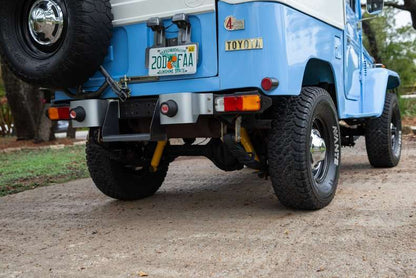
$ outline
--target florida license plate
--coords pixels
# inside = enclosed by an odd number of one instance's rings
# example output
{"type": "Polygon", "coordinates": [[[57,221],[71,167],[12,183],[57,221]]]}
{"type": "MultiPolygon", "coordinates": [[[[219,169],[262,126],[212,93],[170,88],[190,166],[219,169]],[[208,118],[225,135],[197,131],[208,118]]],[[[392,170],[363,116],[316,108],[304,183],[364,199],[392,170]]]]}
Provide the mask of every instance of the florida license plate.
{"type": "Polygon", "coordinates": [[[198,47],[195,43],[190,45],[185,45],[169,47],[157,48],[153,48],[149,50],[149,76],[160,76],[181,75],[185,75],[194,74],[197,72],[198,54],[198,47]]]}

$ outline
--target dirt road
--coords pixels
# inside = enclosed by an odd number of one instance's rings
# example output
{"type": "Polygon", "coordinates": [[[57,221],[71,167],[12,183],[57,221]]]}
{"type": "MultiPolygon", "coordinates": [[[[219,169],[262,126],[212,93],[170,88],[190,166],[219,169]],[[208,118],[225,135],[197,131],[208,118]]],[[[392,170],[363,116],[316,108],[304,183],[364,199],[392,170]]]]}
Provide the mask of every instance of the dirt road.
{"type": "Polygon", "coordinates": [[[416,142],[406,142],[402,163],[395,169],[372,169],[369,165],[362,145],[356,149],[344,149],[342,175],[338,192],[334,201],[328,208],[315,212],[304,212],[289,210],[281,206],[273,195],[269,182],[258,179],[250,170],[232,173],[222,173],[205,159],[183,159],[173,163],[163,188],[156,196],[139,202],[121,202],[110,200],[99,193],[89,179],[34,190],[0,199],[0,277],[138,277],[140,271],[152,277],[304,277],[308,276],[327,277],[416,277],[416,142]]]}

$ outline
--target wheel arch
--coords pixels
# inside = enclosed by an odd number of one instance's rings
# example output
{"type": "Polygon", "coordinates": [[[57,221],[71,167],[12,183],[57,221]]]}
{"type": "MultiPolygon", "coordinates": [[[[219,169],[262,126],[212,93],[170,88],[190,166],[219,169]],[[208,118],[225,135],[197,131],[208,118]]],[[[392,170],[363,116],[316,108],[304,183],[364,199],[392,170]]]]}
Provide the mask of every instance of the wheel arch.
{"type": "Polygon", "coordinates": [[[302,83],[302,87],[309,86],[313,86],[322,88],[328,91],[338,111],[338,100],[337,93],[336,78],[334,70],[332,66],[329,62],[316,58],[311,58],[306,64],[302,83]]]}
{"type": "Polygon", "coordinates": [[[395,72],[389,70],[389,73],[387,85],[387,89],[389,89],[389,90],[398,88],[400,86],[401,82],[399,75],[395,72]]]}

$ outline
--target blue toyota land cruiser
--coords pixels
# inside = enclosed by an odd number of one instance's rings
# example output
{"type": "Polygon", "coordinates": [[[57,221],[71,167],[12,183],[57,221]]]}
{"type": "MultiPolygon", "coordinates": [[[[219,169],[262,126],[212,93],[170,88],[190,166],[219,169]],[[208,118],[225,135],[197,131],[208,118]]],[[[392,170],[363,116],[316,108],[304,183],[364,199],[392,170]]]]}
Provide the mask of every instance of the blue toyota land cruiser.
{"type": "Polygon", "coordinates": [[[88,166],[94,183],[105,195],[122,200],[135,200],[153,195],[163,183],[170,163],[179,156],[205,156],[223,171],[241,170],[245,167],[256,169],[261,178],[270,177],[275,193],[282,204],[292,208],[313,210],[325,207],[332,201],[337,188],[341,159],[341,146],[353,146],[358,136],[365,136],[369,161],[375,167],[394,167],[399,163],[401,152],[401,118],[395,89],[401,84],[398,74],[374,63],[362,43],[362,13],[377,14],[383,10],[383,0],[368,0],[365,12],[359,0],[282,0],[266,1],[242,0],[0,0],[0,52],[3,59],[17,76],[28,82],[57,91],[48,113],[51,120],[71,119],[74,127],[89,128],[90,132],[86,148],[88,166]],[[195,144],[196,138],[210,138],[206,145],[195,144]],[[184,144],[170,144],[171,138],[181,138],[184,144]]]}

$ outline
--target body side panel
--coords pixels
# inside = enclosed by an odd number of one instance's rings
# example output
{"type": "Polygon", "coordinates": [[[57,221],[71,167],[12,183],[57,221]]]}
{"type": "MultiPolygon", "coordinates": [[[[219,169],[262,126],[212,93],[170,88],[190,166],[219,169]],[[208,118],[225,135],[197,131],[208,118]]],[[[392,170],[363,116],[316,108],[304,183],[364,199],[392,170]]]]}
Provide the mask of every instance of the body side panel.
{"type": "MultiPolygon", "coordinates": [[[[193,16],[193,26],[212,24],[211,33],[205,29],[203,33],[197,29],[193,33],[192,40],[201,43],[201,64],[197,74],[193,76],[166,77],[157,82],[128,84],[132,91],[132,97],[155,95],[184,92],[215,92],[232,89],[253,88],[260,88],[261,80],[265,77],[276,77],[280,83],[278,88],[265,93],[272,96],[299,95],[304,79],[308,81],[308,76],[304,76],[306,67],[310,61],[322,61],[332,69],[333,77],[325,76],[322,82],[334,82],[337,94],[337,105],[340,119],[363,117],[368,112],[372,112],[370,106],[363,110],[362,100],[356,101],[348,100],[344,92],[344,58],[342,47],[345,43],[343,31],[319,20],[280,3],[272,2],[252,2],[234,5],[219,1],[218,6],[218,30],[212,25],[216,13],[209,13],[193,16]],[[262,50],[225,51],[226,42],[232,40],[250,39],[263,37],[264,45],[262,50]],[[245,29],[231,32],[224,29],[224,20],[230,15],[246,21],[245,29]],[[217,39],[218,32],[218,55],[216,45],[217,39]],[[210,63],[216,66],[211,68],[210,63]]],[[[151,46],[153,42],[153,34],[144,23],[117,28],[113,40],[113,50],[105,65],[116,80],[125,75],[129,76],[148,75],[145,66],[145,48],[151,46]]],[[[104,81],[98,75],[92,79],[84,87],[90,90],[94,90],[104,81]]],[[[103,98],[116,98],[111,91],[107,90],[103,98]]],[[[57,93],[57,100],[69,99],[61,93],[57,93]]],[[[370,82],[367,88],[372,87],[370,82]]]]}
{"type": "MultiPolygon", "coordinates": [[[[285,5],[274,2],[252,2],[234,5],[218,2],[218,57],[215,46],[217,39],[215,27],[212,21],[216,13],[208,13],[190,17],[194,26],[207,26],[211,22],[211,33],[206,27],[202,33],[197,27],[193,31],[192,40],[200,43],[201,64],[196,75],[186,76],[164,77],[158,82],[141,83],[128,85],[132,90],[132,97],[182,92],[205,92],[254,87],[260,88],[261,80],[265,77],[276,77],[280,83],[279,87],[266,93],[270,95],[299,95],[302,85],[306,66],[311,59],[319,59],[330,64],[335,76],[334,78],[338,92],[343,92],[342,53],[338,50],[343,40],[343,31],[285,5]],[[226,42],[232,40],[250,39],[251,38],[262,38],[264,42],[264,48],[259,50],[225,51],[226,42]],[[244,30],[229,32],[224,27],[224,21],[230,14],[239,19],[245,19],[246,25],[244,30]],[[210,64],[216,64],[218,60],[218,76],[215,69],[210,64]]],[[[148,74],[145,65],[145,49],[153,44],[153,32],[143,23],[116,28],[113,40],[111,57],[107,57],[107,62],[104,66],[116,80],[124,76],[143,76],[148,74]]],[[[94,90],[103,83],[103,78],[98,74],[83,86],[88,90],[94,90]]],[[[103,98],[111,98],[116,96],[108,89],[103,98]]],[[[344,107],[344,101],[342,97],[338,101],[338,107],[344,107]]],[[[61,99],[65,98],[62,94],[58,95],[61,99]]],[[[171,23],[167,20],[165,24],[171,23]]]]}

